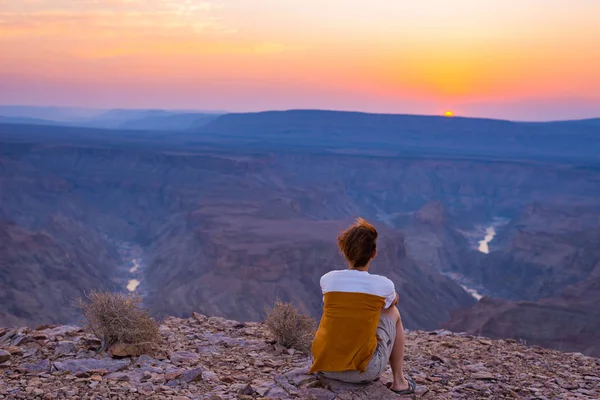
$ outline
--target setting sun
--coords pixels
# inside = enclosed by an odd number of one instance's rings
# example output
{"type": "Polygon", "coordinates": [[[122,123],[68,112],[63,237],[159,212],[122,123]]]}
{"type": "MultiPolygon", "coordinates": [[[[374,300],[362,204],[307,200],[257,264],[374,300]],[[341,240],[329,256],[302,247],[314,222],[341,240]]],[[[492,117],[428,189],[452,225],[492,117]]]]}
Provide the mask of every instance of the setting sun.
{"type": "Polygon", "coordinates": [[[454,115],[452,111],[446,111],[444,114],[444,116],[448,117],[452,117],[454,115]]]}

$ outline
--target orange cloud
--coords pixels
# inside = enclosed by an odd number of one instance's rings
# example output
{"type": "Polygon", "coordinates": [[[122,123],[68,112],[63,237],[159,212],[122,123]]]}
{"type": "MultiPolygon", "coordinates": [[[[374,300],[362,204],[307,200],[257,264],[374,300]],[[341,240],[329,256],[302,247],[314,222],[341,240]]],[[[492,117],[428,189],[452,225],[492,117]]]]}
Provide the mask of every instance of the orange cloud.
{"type": "MultiPolygon", "coordinates": [[[[0,9],[0,75],[23,77],[23,81],[74,82],[94,90],[104,86],[129,84],[139,90],[145,85],[166,88],[171,85],[229,91],[231,86],[253,88],[260,94],[268,91],[330,92],[392,102],[404,99],[437,100],[452,108],[453,102],[551,96],[589,96],[600,92],[600,58],[596,55],[600,44],[600,27],[592,16],[595,6],[586,14],[581,6],[562,12],[555,6],[549,11],[508,5],[504,2],[457,0],[456,8],[428,7],[417,2],[397,2],[377,0],[367,10],[354,0],[327,0],[337,7],[324,7],[315,0],[306,0],[306,8],[290,1],[272,0],[229,2],[192,0],[4,0],[0,9]]],[[[445,0],[428,0],[443,5],[445,0]]]]}

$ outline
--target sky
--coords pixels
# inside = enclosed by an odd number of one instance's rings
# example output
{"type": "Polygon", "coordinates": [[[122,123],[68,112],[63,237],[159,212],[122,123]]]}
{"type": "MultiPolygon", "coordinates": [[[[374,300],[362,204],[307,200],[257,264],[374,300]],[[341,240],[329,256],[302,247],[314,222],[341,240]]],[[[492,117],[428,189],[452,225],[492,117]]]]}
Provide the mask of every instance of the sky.
{"type": "Polygon", "coordinates": [[[371,112],[441,114],[450,109],[456,115],[532,120],[547,120],[600,117],[600,0],[368,0],[0,0],[0,104],[76,106],[106,108],[151,108],[244,111],[297,108],[355,110],[371,112]]]}

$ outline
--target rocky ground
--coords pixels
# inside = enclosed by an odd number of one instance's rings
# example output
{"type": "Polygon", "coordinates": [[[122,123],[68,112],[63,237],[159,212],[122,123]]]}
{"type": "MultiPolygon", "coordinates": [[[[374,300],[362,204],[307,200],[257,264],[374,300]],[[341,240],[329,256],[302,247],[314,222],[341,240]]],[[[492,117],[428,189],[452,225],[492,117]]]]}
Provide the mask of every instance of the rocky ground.
{"type": "MultiPolygon", "coordinates": [[[[322,400],[345,399],[393,399],[397,397],[383,386],[391,380],[388,370],[379,382],[358,387],[327,381],[306,374],[311,360],[304,354],[275,345],[261,323],[245,323],[195,314],[189,319],[167,318],[160,327],[164,340],[158,354],[119,358],[96,354],[98,340],[81,328],[73,326],[42,326],[35,330],[0,328],[0,399],[215,399],[307,399],[322,400]]],[[[600,360],[574,353],[570,354],[536,347],[527,347],[512,340],[491,340],[444,331],[426,332],[410,331],[407,335],[406,370],[418,384],[418,398],[431,399],[600,399],[600,360]]]]}

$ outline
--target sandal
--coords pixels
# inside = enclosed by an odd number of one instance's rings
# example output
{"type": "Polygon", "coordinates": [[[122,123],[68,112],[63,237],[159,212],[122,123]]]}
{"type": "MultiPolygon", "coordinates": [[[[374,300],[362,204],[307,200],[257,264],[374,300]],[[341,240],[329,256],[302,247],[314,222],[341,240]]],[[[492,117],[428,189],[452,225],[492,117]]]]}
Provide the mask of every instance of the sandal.
{"type": "Polygon", "coordinates": [[[391,389],[392,384],[391,382],[386,385],[390,390],[396,394],[401,395],[406,395],[415,394],[416,390],[416,385],[414,381],[409,377],[404,378],[407,380],[409,386],[407,389],[401,390],[395,390],[391,389]]]}

